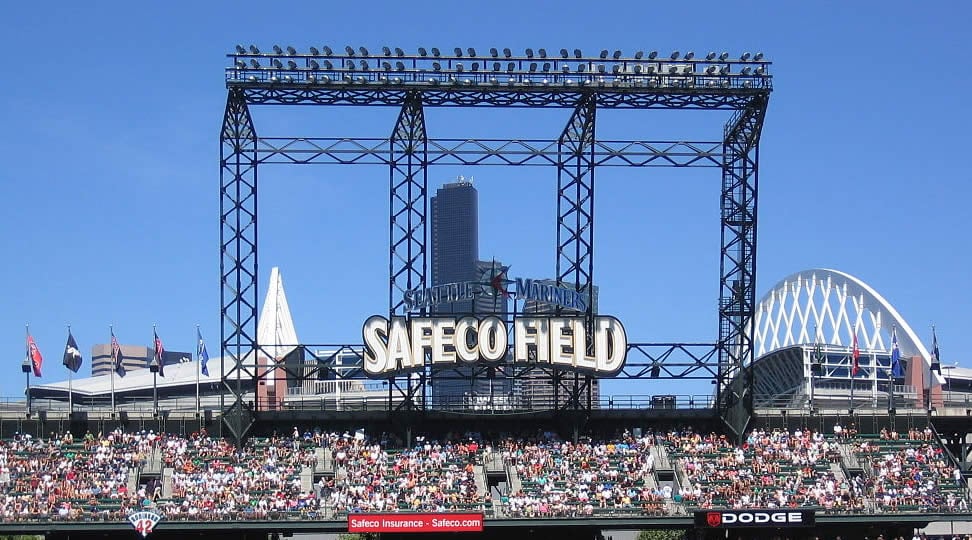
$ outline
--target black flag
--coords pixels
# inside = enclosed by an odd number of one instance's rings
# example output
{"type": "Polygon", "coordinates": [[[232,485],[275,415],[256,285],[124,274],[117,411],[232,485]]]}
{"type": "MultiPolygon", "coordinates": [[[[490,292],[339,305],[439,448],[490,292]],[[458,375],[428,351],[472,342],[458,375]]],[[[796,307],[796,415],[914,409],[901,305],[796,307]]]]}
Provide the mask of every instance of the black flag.
{"type": "Polygon", "coordinates": [[[82,365],[83,359],[72,333],[69,330],[69,334],[67,341],[63,358],[63,365],[75,373],[77,373],[82,365]]]}

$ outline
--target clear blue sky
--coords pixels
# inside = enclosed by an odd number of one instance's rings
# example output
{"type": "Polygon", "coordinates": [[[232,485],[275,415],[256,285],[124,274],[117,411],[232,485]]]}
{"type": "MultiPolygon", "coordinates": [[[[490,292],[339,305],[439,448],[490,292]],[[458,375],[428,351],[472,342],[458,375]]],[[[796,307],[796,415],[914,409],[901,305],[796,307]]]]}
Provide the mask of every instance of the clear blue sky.
{"type": "MultiPolygon", "coordinates": [[[[972,324],[969,166],[972,72],[967,68],[969,5],[963,2],[488,2],[318,2],[233,2],[10,3],[0,23],[0,44],[8,54],[0,80],[0,204],[3,299],[0,311],[0,354],[6,365],[0,396],[22,395],[25,322],[45,355],[44,382],[66,379],[61,358],[69,322],[86,357],[82,374],[90,373],[90,345],[107,342],[110,323],[121,342],[149,344],[155,323],[169,350],[192,350],[196,323],[215,354],[219,338],[218,133],[225,102],[224,57],[237,43],[258,45],[403,47],[566,48],[673,51],[763,51],[774,63],[775,87],[762,137],[758,263],[759,295],[789,273],[812,267],[837,268],[861,277],[891,301],[927,342],[936,323],[945,361],[968,363],[965,341],[972,324]]],[[[598,173],[597,269],[602,311],[622,318],[633,341],[714,341],[718,274],[718,171],[601,169],[598,173]]],[[[261,291],[272,266],[280,266],[302,342],[355,342],[365,317],[387,310],[387,168],[375,167],[267,167],[261,171],[260,236],[261,291]]],[[[481,196],[481,255],[511,263],[514,275],[543,277],[554,273],[554,169],[482,167],[464,170],[432,168],[434,187],[461,174],[475,177],[481,196]]],[[[261,136],[387,136],[397,110],[278,108],[254,111],[261,136]]],[[[568,111],[499,111],[429,110],[429,131],[433,137],[557,138],[568,111]]],[[[608,112],[601,116],[597,135],[602,138],[718,140],[725,117],[713,113],[608,112]]]]}

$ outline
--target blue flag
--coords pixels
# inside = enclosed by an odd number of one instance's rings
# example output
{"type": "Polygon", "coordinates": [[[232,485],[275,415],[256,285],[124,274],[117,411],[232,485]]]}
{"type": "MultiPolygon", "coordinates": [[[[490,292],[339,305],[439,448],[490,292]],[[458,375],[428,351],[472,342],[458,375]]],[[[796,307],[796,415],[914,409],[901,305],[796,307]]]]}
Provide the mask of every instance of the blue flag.
{"type": "Polygon", "coordinates": [[[199,361],[201,368],[201,373],[206,376],[209,377],[208,364],[209,358],[205,343],[198,328],[197,329],[197,360],[199,361]]]}
{"type": "Polygon", "coordinates": [[[933,326],[933,348],[930,367],[931,371],[941,374],[940,354],[939,347],[937,341],[937,335],[933,326]]]}
{"type": "Polygon", "coordinates": [[[896,335],[896,329],[892,328],[892,343],[891,362],[892,376],[895,378],[904,378],[904,369],[901,362],[900,356],[900,352],[896,335]]]}

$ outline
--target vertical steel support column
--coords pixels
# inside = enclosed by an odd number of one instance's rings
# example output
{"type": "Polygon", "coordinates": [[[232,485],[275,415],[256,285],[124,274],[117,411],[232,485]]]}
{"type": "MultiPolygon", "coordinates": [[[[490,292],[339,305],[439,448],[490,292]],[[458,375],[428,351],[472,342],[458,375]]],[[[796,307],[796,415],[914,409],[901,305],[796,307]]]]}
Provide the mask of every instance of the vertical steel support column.
{"type": "MultiPolygon", "coordinates": [[[[407,96],[390,139],[390,190],[389,317],[405,315],[404,294],[407,290],[426,286],[427,266],[426,246],[427,232],[427,187],[428,143],[421,92],[411,91],[407,96]]],[[[405,389],[398,388],[404,398],[400,408],[412,409],[424,403],[424,399],[415,400],[424,397],[425,371],[419,374],[404,376],[405,389]]],[[[399,386],[393,377],[389,382],[389,386],[399,386]]],[[[389,394],[389,411],[395,407],[389,394]]]]}
{"type": "MultiPolygon", "coordinates": [[[[592,327],[594,313],[593,298],[594,192],[594,150],[596,118],[597,93],[590,93],[580,99],[558,141],[557,247],[556,273],[558,285],[572,287],[588,300],[587,307],[588,329],[592,327]]],[[[592,383],[589,375],[583,383],[576,375],[572,385],[565,385],[569,390],[569,397],[563,408],[577,409],[589,404],[590,400],[582,402],[583,390],[592,383]]],[[[553,382],[555,406],[560,407],[559,392],[563,378],[561,372],[554,372],[553,382]]]]}
{"type": "Polygon", "coordinates": [[[220,138],[220,197],[221,355],[229,357],[229,362],[221,362],[221,380],[231,399],[230,403],[223,402],[223,420],[235,441],[243,440],[253,421],[253,410],[244,400],[249,385],[243,383],[256,380],[255,359],[252,368],[244,364],[248,358],[255,358],[253,352],[256,346],[258,305],[257,286],[257,178],[256,133],[243,90],[233,89],[229,91],[220,138]]]}
{"type": "Polygon", "coordinates": [[[723,175],[721,202],[721,246],[719,324],[719,379],[717,383],[717,405],[723,418],[738,437],[742,436],[753,413],[753,388],[752,371],[745,369],[754,361],[753,325],[755,309],[757,209],[758,177],[758,144],[767,104],[766,96],[754,97],[750,106],[734,115],[727,125],[724,136],[723,175]]]}

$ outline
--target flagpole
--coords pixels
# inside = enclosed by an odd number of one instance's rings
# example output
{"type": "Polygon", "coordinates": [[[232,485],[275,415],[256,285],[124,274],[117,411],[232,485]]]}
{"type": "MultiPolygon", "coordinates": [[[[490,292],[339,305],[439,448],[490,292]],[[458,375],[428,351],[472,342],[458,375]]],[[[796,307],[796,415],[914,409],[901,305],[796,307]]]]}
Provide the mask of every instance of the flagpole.
{"type": "Polygon", "coordinates": [[[26,375],[26,391],[25,395],[26,401],[25,405],[26,407],[26,416],[29,417],[31,413],[30,381],[30,376],[32,369],[32,360],[30,352],[29,339],[30,341],[29,324],[28,322],[25,326],[25,342],[26,356],[23,364],[22,369],[26,375]]]}
{"type": "Polygon", "coordinates": [[[110,366],[111,396],[111,413],[113,418],[116,409],[115,404],[114,373],[118,366],[114,365],[117,360],[115,356],[114,345],[115,339],[113,333],[113,325],[110,325],[110,331],[112,339],[109,345],[110,357],[110,366]]]}
{"type": "Polygon", "coordinates": [[[197,364],[196,371],[196,411],[197,419],[199,418],[201,413],[200,392],[200,374],[202,367],[200,353],[199,341],[200,331],[198,323],[196,326],[197,332],[197,336],[195,337],[196,345],[196,360],[197,364]]]}
{"type": "Polygon", "coordinates": [[[158,340],[156,326],[157,325],[153,324],[153,349],[154,347],[153,359],[150,368],[153,374],[153,415],[157,417],[159,408],[158,407],[157,379],[160,361],[159,354],[158,340]]]}
{"type": "MultiPolygon", "coordinates": [[[[69,368],[69,413],[73,414],[73,370],[69,368]]],[[[72,325],[68,324],[69,336],[71,335],[71,326],[72,325]]]]}

